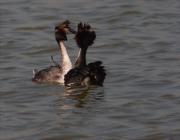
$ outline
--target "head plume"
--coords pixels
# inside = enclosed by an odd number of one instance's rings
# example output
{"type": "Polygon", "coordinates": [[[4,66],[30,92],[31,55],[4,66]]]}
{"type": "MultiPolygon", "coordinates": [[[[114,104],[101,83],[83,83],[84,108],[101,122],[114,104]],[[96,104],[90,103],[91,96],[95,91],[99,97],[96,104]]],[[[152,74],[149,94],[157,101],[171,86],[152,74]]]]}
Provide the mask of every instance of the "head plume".
{"type": "Polygon", "coordinates": [[[70,21],[68,20],[66,20],[60,23],[56,26],[55,27],[55,37],[57,41],[60,41],[67,40],[67,38],[66,34],[69,33],[75,33],[75,32],[70,26],[70,21]]]}
{"type": "Polygon", "coordinates": [[[92,45],[93,44],[96,37],[95,31],[91,30],[91,26],[89,24],[80,22],[78,25],[78,30],[75,36],[75,38],[77,45],[81,48],[87,48],[87,47],[92,45]]]}

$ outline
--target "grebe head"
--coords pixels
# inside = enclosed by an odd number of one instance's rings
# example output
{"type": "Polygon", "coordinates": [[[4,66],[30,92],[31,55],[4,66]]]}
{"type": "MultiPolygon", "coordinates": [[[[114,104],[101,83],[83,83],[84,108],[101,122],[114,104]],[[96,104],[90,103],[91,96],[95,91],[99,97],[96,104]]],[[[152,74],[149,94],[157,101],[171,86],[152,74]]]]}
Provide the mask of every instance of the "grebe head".
{"type": "Polygon", "coordinates": [[[67,20],[61,23],[55,27],[55,37],[57,42],[62,41],[66,41],[67,39],[67,38],[66,34],[71,33],[75,34],[76,33],[70,26],[70,22],[71,21],[67,20]]]}
{"type": "Polygon", "coordinates": [[[86,49],[93,44],[96,37],[95,31],[92,30],[90,25],[85,23],[83,24],[81,21],[78,25],[78,30],[75,36],[75,39],[78,46],[82,49],[85,48],[83,49],[87,48],[86,49]]]}

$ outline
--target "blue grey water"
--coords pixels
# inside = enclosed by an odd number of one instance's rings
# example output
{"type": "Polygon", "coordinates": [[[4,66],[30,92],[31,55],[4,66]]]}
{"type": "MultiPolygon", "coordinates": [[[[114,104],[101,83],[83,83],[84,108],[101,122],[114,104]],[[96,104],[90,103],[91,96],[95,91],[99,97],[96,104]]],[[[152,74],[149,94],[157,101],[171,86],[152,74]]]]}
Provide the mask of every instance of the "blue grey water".
{"type": "MultiPolygon", "coordinates": [[[[102,1],[92,0],[76,0],[72,1],[64,0],[1,0],[0,3],[0,139],[3,140],[180,140],[180,11],[180,0],[106,0],[102,1]],[[37,68],[44,68],[53,64],[50,59],[51,54],[59,62],[59,58],[58,47],[54,38],[54,26],[65,19],[72,21],[72,26],[75,28],[78,22],[83,21],[87,22],[92,25],[97,34],[97,38],[93,46],[89,48],[87,57],[89,62],[98,60],[102,60],[107,72],[107,77],[104,84],[104,87],[91,89],[87,91],[67,92],[64,87],[59,85],[37,84],[31,82],[32,73],[32,69],[37,68]]],[[[73,60],[76,58],[78,49],[72,35],[69,35],[66,44],[69,54],[73,60]]]]}

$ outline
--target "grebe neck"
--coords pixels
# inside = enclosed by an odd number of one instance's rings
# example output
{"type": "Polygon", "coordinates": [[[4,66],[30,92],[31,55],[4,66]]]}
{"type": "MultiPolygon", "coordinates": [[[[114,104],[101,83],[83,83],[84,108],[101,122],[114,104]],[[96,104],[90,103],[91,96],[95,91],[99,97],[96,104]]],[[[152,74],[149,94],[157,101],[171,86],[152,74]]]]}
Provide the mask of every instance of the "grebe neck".
{"type": "Polygon", "coordinates": [[[72,64],[69,56],[63,41],[59,41],[58,44],[60,48],[61,62],[60,60],[63,71],[67,72],[72,68],[72,64]]]}
{"type": "Polygon", "coordinates": [[[80,48],[77,59],[75,63],[75,67],[79,67],[86,66],[86,56],[87,48],[80,48]]]}

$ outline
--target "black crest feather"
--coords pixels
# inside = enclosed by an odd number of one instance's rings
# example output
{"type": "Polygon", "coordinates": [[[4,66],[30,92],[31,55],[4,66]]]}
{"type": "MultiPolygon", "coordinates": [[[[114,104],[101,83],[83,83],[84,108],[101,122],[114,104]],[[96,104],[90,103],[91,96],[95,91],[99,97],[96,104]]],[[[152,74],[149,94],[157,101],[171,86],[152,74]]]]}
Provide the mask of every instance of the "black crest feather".
{"type": "Polygon", "coordinates": [[[88,24],[80,22],[78,25],[78,30],[76,34],[75,39],[77,44],[80,48],[85,47],[91,46],[93,44],[96,37],[95,31],[93,31],[91,30],[91,26],[88,24]]]}

